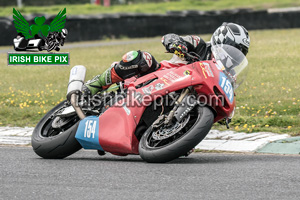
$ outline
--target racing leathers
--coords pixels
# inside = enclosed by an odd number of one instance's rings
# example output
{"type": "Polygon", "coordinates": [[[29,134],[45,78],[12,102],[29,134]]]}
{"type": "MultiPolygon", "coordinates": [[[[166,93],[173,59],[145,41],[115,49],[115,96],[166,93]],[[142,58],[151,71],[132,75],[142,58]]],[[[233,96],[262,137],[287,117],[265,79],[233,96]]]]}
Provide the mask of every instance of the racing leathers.
{"type": "MultiPolygon", "coordinates": [[[[139,51],[131,51],[125,54],[120,62],[115,62],[106,70],[101,74],[96,76],[85,84],[83,89],[84,93],[91,93],[92,96],[102,90],[106,88],[112,84],[134,76],[142,76],[153,72],[161,67],[161,66],[150,53],[143,51],[137,50],[139,51]]],[[[166,47],[167,52],[176,54],[174,56],[178,57],[184,60],[185,53],[194,52],[199,55],[201,60],[206,60],[210,58],[211,52],[210,47],[210,43],[206,43],[204,40],[197,36],[190,35],[186,36],[179,36],[175,34],[167,34],[162,37],[162,44],[166,47]]]]}

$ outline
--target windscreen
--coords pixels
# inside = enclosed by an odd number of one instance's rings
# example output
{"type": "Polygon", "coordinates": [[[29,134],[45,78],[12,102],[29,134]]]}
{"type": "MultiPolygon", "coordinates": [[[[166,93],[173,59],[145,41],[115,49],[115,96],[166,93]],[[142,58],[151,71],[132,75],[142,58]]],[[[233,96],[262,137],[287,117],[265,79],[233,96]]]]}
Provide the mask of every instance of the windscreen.
{"type": "Polygon", "coordinates": [[[231,82],[234,89],[238,88],[238,87],[244,80],[247,74],[245,69],[247,68],[248,63],[247,59],[243,53],[241,51],[234,47],[229,45],[221,44],[216,44],[218,45],[213,45],[211,49],[214,57],[218,65],[220,65],[223,69],[223,71],[228,77],[231,82]]]}

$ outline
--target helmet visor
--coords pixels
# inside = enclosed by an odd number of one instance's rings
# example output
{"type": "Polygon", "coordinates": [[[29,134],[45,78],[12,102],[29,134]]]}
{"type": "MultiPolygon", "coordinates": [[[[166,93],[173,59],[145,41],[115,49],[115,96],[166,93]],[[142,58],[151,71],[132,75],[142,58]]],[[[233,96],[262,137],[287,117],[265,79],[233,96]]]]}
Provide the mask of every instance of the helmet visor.
{"type": "Polygon", "coordinates": [[[230,45],[224,44],[218,44],[211,47],[212,53],[218,65],[219,65],[223,68],[223,72],[227,75],[228,79],[230,80],[233,87],[235,89],[243,82],[245,78],[247,73],[246,69],[248,65],[248,61],[244,54],[238,49],[230,45]]]}

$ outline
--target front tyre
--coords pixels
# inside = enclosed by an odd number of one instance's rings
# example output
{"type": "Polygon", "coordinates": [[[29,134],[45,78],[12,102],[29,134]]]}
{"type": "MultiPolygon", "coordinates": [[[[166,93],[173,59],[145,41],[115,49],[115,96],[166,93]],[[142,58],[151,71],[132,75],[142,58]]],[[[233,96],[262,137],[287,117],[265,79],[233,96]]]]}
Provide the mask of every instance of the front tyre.
{"type": "Polygon", "coordinates": [[[37,125],[34,130],[32,134],[32,138],[31,142],[34,152],[38,155],[43,158],[52,159],[59,159],[64,158],[74,153],[82,148],[76,139],[75,136],[79,123],[79,119],[77,115],[70,116],[67,118],[61,118],[55,115],[62,110],[65,106],[65,101],[57,105],[44,116],[37,125]]]}
{"type": "Polygon", "coordinates": [[[196,106],[191,112],[187,121],[173,128],[174,132],[171,132],[172,127],[165,128],[166,131],[164,135],[162,130],[159,135],[152,127],[149,127],[142,137],[139,144],[139,153],[143,160],[153,163],[161,163],[168,162],[177,158],[184,155],[202,141],[212,127],[214,119],[214,115],[212,111],[208,107],[204,107],[196,106]]]}

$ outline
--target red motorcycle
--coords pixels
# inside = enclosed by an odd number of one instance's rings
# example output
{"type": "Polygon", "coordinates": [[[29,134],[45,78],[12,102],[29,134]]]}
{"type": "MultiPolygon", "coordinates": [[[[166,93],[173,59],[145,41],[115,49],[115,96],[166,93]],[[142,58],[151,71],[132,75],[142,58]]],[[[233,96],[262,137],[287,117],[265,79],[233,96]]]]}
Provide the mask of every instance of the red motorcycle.
{"type": "Polygon", "coordinates": [[[96,95],[91,99],[81,97],[81,91],[85,76],[85,66],[74,66],[71,71],[67,95],[67,100],[56,106],[44,116],[34,129],[32,136],[32,146],[36,154],[44,158],[65,158],[82,148],[98,150],[99,154],[104,155],[106,151],[116,155],[124,156],[130,154],[139,154],[146,162],[167,162],[185,155],[204,139],[214,123],[224,119],[227,122],[235,107],[235,98],[234,91],[240,84],[248,62],[244,54],[234,47],[226,45],[212,46],[212,60],[197,61],[199,57],[195,54],[187,54],[186,59],[193,62],[184,64],[170,61],[161,61],[161,69],[145,76],[129,79],[112,86],[106,91],[96,95]]]}

